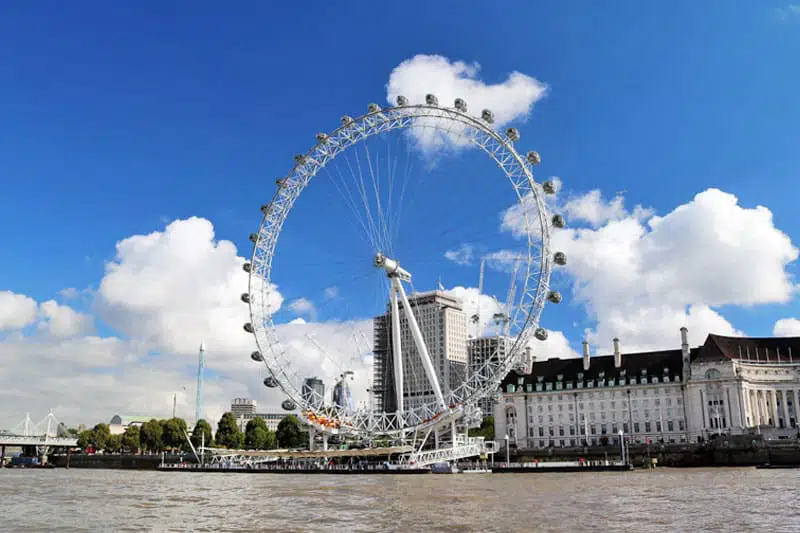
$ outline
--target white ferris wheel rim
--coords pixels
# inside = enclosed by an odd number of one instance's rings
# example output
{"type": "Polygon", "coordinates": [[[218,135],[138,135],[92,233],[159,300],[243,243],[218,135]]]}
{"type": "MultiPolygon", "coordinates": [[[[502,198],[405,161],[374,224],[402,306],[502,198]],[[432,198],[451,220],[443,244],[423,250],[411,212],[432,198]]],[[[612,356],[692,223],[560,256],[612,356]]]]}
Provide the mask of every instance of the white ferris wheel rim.
{"type": "Polygon", "coordinates": [[[262,207],[263,217],[257,233],[250,236],[254,244],[251,262],[244,267],[249,273],[249,297],[250,323],[244,328],[254,335],[263,362],[280,389],[299,409],[303,420],[318,429],[332,433],[348,433],[362,436],[379,435],[391,437],[416,431],[463,415],[466,406],[495,393],[500,382],[513,367],[537,326],[548,295],[550,275],[553,263],[550,251],[550,224],[542,186],[534,180],[531,163],[516,151],[513,141],[519,138],[517,131],[509,128],[506,137],[492,129],[485,112],[482,119],[466,114],[466,105],[457,99],[456,108],[439,107],[434,98],[433,103],[395,106],[382,109],[374,104],[370,104],[370,112],[355,118],[344,116],[340,127],[329,134],[317,134],[317,143],[305,154],[295,156],[295,164],[287,176],[277,180],[277,190],[270,202],[262,207]],[[348,412],[336,407],[323,408],[326,419],[321,427],[318,407],[305,400],[298,378],[289,376],[287,370],[288,363],[280,349],[280,341],[268,302],[271,292],[272,262],[282,227],[294,203],[314,176],[338,155],[364,140],[382,133],[413,128],[419,119],[435,119],[424,127],[445,131],[439,124],[457,122],[464,127],[471,145],[479,148],[498,164],[499,169],[509,180],[516,194],[527,227],[535,231],[527,231],[527,264],[519,305],[509,315],[509,321],[520,325],[519,331],[506,355],[487,377],[482,371],[467,377],[466,383],[455,390],[463,390],[461,401],[454,405],[452,398],[447,413],[430,405],[403,413],[401,421],[396,413],[348,412]],[[538,247],[538,279],[531,285],[533,258],[538,247]],[[535,217],[525,205],[528,196],[535,201],[535,217]],[[536,218],[536,226],[530,225],[531,218],[536,218]]]}

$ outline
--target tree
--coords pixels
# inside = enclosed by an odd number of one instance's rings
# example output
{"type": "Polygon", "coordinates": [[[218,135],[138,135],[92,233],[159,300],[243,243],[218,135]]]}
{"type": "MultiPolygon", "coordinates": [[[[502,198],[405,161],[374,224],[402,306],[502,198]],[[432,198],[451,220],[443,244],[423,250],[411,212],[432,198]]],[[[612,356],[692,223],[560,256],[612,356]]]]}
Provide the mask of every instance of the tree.
{"type": "Polygon", "coordinates": [[[104,448],[106,452],[113,453],[117,453],[121,451],[122,447],[122,435],[110,435],[106,441],[104,448]]]}
{"type": "Polygon", "coordinates": [[[267,431],[267,432],[263,447],[262,449],[267,450],[271,450],[277,448],[277,442],[276,433],[273,431],[267,431]]]}
{"type": "Polygon", "coordinates": [[[279,447],[284,448],[299,448],[304,446],[307,441],[307,433],[303,432],[299,420],[293,415],[287,415],[279,423],[276,433],[277,442],[279,447]]]}
{"type": "Polygon", "coordinates": [[[104,450],[108,441],[111,436],[110,430],[108,425],[104,423],[95,425],[91,432],[90,444],[97,450],[104,450]]]}
{"type": "Polygon", "coordinates": [[[184,419],[175,417],[168,420],[161,420],[162,430],[162,438],[165,448],[177,449],[182,448],[185,442],[186,438],[187,425],[184,419]]]}
{"type": "Polygon", "coordinates": [[[196,448],[202,445],[209,447],[214,445],[212,430],[210,424],[204,418],[197,421],[191,436],[191,442],[196,448]]]}
{"type": "Polygon", "coordinates": [[[231,412],[225,412],[222,416],[218,423],[215,439],[216,444],[231,449],[240,449],[243,444],[244,437],[231,412]]]}
{"type": "Polygon", "coordinates": [[[270,432],[268,429],[264,420],[260,418],[254,418],[249,420],[246,427],[244,440],[246,449],[261,450],[266,449],[267,441],[270,432]]]}
{"type": "Polygon", "coordinates": [[[93,438],[93,432],[90,430],[83,430],[78,434],[77,445],[82,449],[88,448],[92,446],[91,442],[93,438]]]}
{"type": "Polygon", "coordinates": [[[141,446],[140,441],[140,430],[139,426],[133,425],[129,425],[122,436],[121,445],[124,450],[130,453],[136,453],[141,446]]]}
{"type": "Polygon", "coordinates": [[[152,419],[142,425],[140,432],[140,442],[142,448],[152,452],[158,452],[163,450],[163,431],[162,426],[159,421],[155,419],[152,419]]]}
{"type": "Polygon", "coordinates": [[[483,419],[480,427],[475,429],[469,429],[469,436],[474,437],[484,437],[486,441],[493,441],[495,437],[494,430],[494,416],[487,416],[483,418],[483,419]]]}

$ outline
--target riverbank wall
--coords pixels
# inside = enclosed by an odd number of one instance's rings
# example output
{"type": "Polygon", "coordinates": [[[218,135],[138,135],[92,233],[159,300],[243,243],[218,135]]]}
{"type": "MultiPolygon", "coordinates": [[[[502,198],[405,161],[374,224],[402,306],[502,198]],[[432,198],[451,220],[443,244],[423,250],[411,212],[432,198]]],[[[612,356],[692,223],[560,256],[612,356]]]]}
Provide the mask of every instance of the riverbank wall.
{"type": "MultiPolygon", "coordinates": [[[[155,470],[162,463],[162,455],[106,454],[71,454],[69,455],[54,455],[49,458],[50,463],[57,467],[108,469],[143,470],[155,470]]],[[[195,463],[194,456],[178,454],[164,454],[163,459],[164,464],[195,463]]]]}

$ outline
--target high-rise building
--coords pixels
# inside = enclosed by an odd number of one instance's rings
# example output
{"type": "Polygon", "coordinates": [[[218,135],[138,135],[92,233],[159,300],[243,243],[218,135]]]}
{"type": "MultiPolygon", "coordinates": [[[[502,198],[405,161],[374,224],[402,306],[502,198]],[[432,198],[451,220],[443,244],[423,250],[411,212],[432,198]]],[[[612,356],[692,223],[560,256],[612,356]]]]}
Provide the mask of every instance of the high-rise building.
{"type": "Polygon", "coordinates": [[[320,379],[316,377],[311,377],[304,380],[302,388],[302,398],[309,406],[315,409],[319,409],[324,405],[325,389],[324,382],[320,379]]]}
{"type": "Polygon", "coordinates": [[[231,407],[230,411],[234,418],[237,418],[251,416],[256,413],[256,401],[251,399],[243,398],[234,398],[231,402],[231,407]]]}
{"type": "MultiPolygon", "coordinates": [[[[468,356],[470,377],[480,373],[487,380],[494,375],[511,348],[511,339],[505,336],[488,336],[468,339],[468,356]]],[[[493,415],[494,397],[488,396],[477,401],[483,417],[493,415]]]]}
{"type": "MultiPolygon", "coordinates": [[[[408,299],[425,342],[442,391],[445,396],[464,382],[467,375],[467,321],[460,301],[443,291],[433,291],[411,295],[408,299]]],[[[391,309],[388,305],[386,314],[374,318],[374,366],[373,387],[375,410],[393,413],[397,408],[392,347],[391,309]]],[[[399,305],[401,348],[403,362],[403,399],[405,409],[411,409],[435,402],[435,394],[427,377],[409,326],[404,307],[399,305]]]]}

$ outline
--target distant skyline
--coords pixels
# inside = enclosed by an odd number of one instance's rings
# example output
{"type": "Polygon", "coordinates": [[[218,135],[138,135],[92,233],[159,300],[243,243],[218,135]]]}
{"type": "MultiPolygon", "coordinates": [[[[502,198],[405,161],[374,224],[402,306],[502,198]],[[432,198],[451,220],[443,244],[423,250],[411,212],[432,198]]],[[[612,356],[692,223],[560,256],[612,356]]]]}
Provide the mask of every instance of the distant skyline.
{"type": "MultiPolygon", "coordinates": [[[[795,63],[800,51],[800,7],[790,3],[673,2],[661,6],[621,0],[603,9],[591,2],[452,7],[405,2],[401,11],[364,2],[294,6],[243,2],[223,8],[209,2],[112,4],[88,0],[76,6],[21,4],[5,8],[0,27],[0,94],[4,107],[0,124],[0,232],[4,253],[0,273],[0,428],[14,427],[29,411],[36,422],[52,410],[67,424],[98,422],[120,412],[169,416],[177,393],[179,417],[193,417],[198,344],[207,342],[204,410],[214,423],[234,397],[251,397],[267,410],[278,410],[282,397],[262,386],[263,368],[249,360],[254,341],[241,330],[249,315],[238,296],[248,288],[241,266],[251,249],[247,236],[259,226],[259,205],[268,202],[295,155],[312,146],[316,132],[335,130],[342,115],[361,115],[370,101],[385,105],[401,93],[417,100],[432,91],[448,106],[456,96],[465,98],[473,113],[490,106],[501,123],[520,129],[520,149],[542,153],[537,179],[557,179],[563,184],[551,207],[566,216],[568,228],[554,234],[553,248],[567,252],[570,264],[552,280],[564,294],[564,304],[546,307],[542,320],[551,338],[537,347],[537,357],[577,356],[583,337],[605,353],[617,335],[624,351],[679,346],[679,326],[688,326],[692,345],[708,335],[800,336],[797,266],[800,219],[796,216],[797,148],[800,144],[800,80],[795,63]]],[[[337,351],[372,337],[369,313],[386,303],[366,301],[375,285],[315,278],[309,264],[315,254],[353,250],[351,241],[330,241],[340,222],[320,180],[290,221],[278,247],[284,261],[274,299],[285,336],[296,350],[312,353],[309,336],[337,351]]],[[[447,238],[427,239],[419,257],[407,259],[430,290],[438,279],[458,297],[476,293],[479,256],[502,249],[515,233],[514,207],[490,189],[479,189],[467,153],[442,162],[435,172],[464,184],[436,224],[457,228],[447,238]],[[480,206],[481,234],[459,219],[474,215],[480,206]]],[[[405,236],[431,231],[430,206],[421,201],[401,225],[405,236]]],[[[369,264],[353,254],[335,274],[346,280],[352,265],[369,264]]],[[[325,362],[308,356],[308,371],[325,362]]]]}

